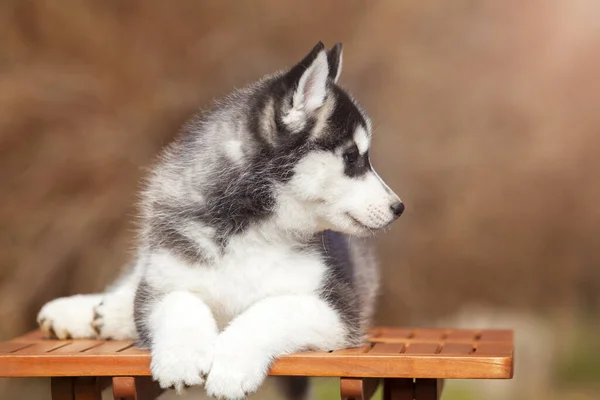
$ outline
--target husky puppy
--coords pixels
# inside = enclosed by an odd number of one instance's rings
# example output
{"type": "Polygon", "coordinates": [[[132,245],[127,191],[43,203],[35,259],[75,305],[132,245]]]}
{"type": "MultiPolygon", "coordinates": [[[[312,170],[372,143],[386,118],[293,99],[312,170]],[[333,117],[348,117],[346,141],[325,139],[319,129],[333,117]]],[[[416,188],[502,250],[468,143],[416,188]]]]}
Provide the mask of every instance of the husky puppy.
{"type": "Polygon", "coordinates": [[[326,50],[320,42],[300,62],[288,70],[275,73],[229,95],[209,112],[199,114],[184,126],[178,139],[163,153],[142,194],[142,213],[137,262],[132,270],[103,294],[76,296],[54,300],[43,307],[37,320],[45,334],[62,338],[135,338],[151,351],[151,373],[163,388],[203,384],[209,396],[238,400],[259,389],[274,358],[301,350],[329,350],[359,345],[364,339],[373,311],[379,276],[366,237],[393,222],[405,210],[401,201],[377,175],[368,159],[372,130],[370,119],[356,101],[337,84],[342,68],[342,44],[326,50]]]}

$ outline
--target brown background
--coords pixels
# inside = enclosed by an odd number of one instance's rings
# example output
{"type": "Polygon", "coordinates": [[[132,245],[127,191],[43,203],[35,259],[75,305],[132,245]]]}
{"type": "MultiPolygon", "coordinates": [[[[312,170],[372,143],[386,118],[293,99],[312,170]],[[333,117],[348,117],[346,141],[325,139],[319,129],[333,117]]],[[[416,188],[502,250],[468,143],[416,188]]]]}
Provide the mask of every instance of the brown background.
{"type": "Polygon", "coordinates": [[[181,0],[82,1],[6,0],[0,4],[0,183],[0,340],[34,328],[35,314],[43,303],[57,296],[101,290],[128,260],[133,245],[136,190],[153,157],[194,110],[262,75],[297,61],[320,39],[329,45],[341,40],[345,48],[342,81],[369,110],[376,128],[372,158],[380,173],[407,204],[406,214],[379,241],[385,280],[378,318],[381,323],[430,325],[459,314],[472,305],[482,307],[481,315],[510,314],[541,319],[555,330],[576,335],[580,326],[595,325],[600,307],[600,112],[600,2],[547,0],[509,1],[306,1],[293,3],[270,0],[229,2],[181,0]]]}

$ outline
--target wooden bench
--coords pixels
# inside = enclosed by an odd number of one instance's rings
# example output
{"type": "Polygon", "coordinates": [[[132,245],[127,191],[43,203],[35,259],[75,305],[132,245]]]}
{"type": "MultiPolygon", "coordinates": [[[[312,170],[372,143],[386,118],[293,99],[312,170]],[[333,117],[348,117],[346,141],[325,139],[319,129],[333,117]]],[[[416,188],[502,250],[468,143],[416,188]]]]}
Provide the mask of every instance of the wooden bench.
{"type": "MultiPolygon", "coordinates": [[[[513,374],[513,332],[508,330],[470,330],[391,328],[377,328],[372,330],[369,344],[362,347],[328,352],[303,352],[282,357],[273,364],[269,375],[286,376],[339,377],[342,399],[369,399],[382,381],[384,400],[431,400],[440,398],[444,379],[510,379],[513,374]]],[[[115,399],[143,400],[156,398],[162,392],[151,379],[149,370],[150,358],[148,351],[137,349],[131,341],[61,340],[45,340],[39,330],[0,344],[0,377],[51,377],[52,400],[99,400],[103,389],[112,384],[115,399]]]]}

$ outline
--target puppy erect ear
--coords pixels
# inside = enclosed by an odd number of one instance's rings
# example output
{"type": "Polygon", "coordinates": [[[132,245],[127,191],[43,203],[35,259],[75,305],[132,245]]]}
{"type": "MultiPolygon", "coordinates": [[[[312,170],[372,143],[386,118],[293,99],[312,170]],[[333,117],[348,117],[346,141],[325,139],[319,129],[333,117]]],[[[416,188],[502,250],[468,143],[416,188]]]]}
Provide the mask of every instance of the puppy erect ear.
{"type": "Polygon", "coordinates": [[[284,122],[289,125],[293,125],[299,127],[303,124],[306,117],[323,105],[327,93],[326,89],[329,72],[329,68],[327,56],[322,42],[319,42],[305,58],[288,72],[286,78],[289,87],[293,88],[291,103],[291,107],[284,118],[284,122]]]}
{"type": "Polygon", "coordinates": [[[306,67],[299,79],[296,89],[293,95],[293,108],[310,113],[320,107],[324,102],[326,94],[326,83],[329,72],[328,62],[323,43],[319,42],[311,52],[298,66],[306,67]]]}
{"type": "Polygon", "coordinates": [[[336,44],[327,52],[327,56],[329,69],[329,78],[333,80],[336,84],[339,79],[342,69],[342,42],[336,44]]]}

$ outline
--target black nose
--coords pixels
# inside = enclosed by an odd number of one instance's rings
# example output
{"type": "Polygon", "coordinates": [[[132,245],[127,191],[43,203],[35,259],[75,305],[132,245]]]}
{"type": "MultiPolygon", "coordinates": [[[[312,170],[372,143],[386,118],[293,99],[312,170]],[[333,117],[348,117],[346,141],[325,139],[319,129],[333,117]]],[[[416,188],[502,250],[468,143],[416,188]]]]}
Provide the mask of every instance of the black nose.
{"type": "Polygon", "coordinates": [[[392,204],[390,207],[393,213],[396,217],[399,217],[403,212],[405,208],[404,204],[402,202],[399,202],[392,204]]]}

